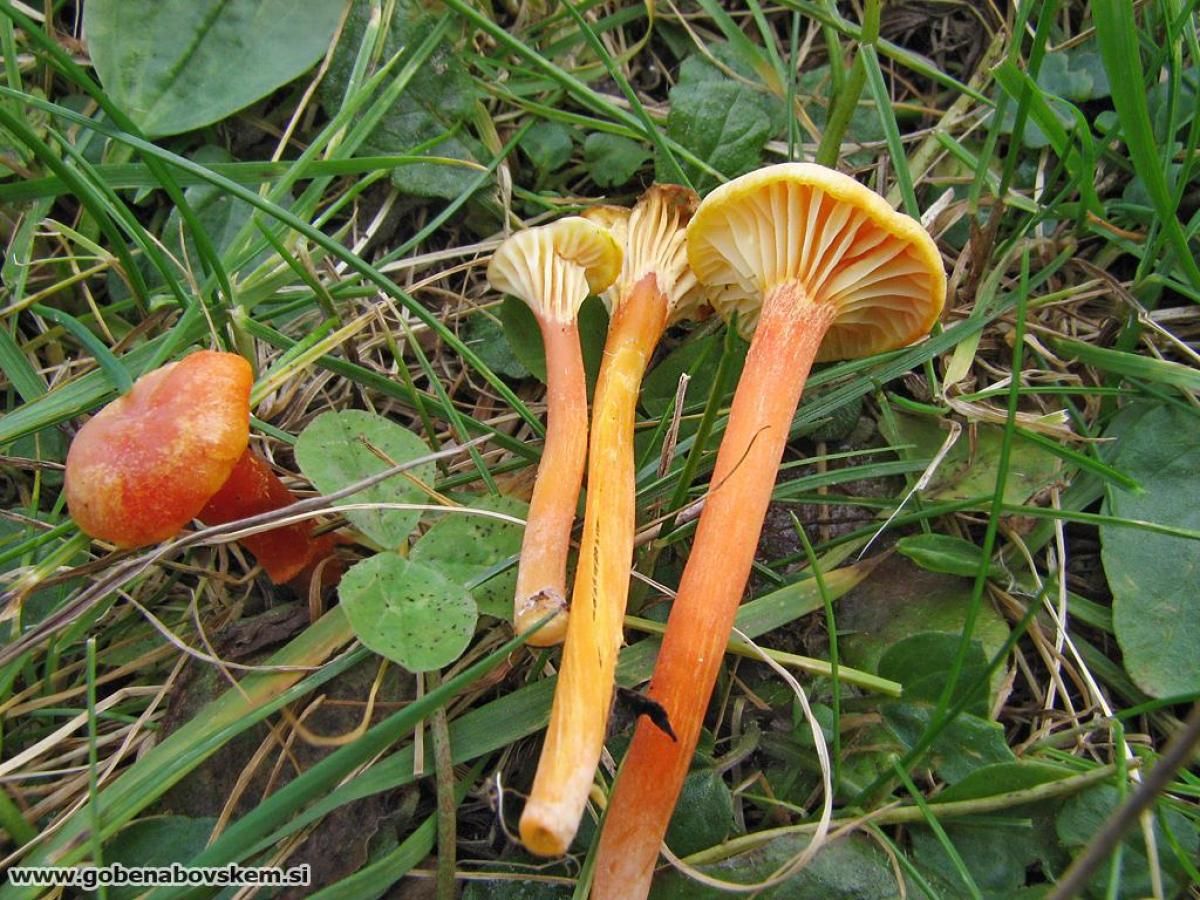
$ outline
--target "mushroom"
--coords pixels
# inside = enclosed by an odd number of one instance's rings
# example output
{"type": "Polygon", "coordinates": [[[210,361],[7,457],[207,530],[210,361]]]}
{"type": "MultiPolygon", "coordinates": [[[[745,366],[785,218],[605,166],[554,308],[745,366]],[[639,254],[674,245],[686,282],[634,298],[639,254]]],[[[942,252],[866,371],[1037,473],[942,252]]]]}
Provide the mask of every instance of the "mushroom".
{"type": "MultiPolygon", "coordinates": [[[[344,568],[334,556],[336,545],[344,541],[335,532],[313,537],[313,524],[309,519],[242,536],[238,541],[254,555],[272,581],[277,584],[291,583],[300,591],[306,590],[320,565],[320,586],[331,586],[339,580],[344,568]]],[[[227,480],[205,505],[197,517],[206,524],[219,525],[289,506],[299,499],[283,483],[263,458],[247,448],[237,462],[227,480]]]]}
{"type": "Polygon", "coordinates": [[[639,723],[608,803],[597,855],[593,898],[641,898],[647,895],[659,848],[690,763],[719,666],[747,580],[793,417],[812,361],[864,356],[907,345],[924,336],[939,317],[945,295],[945,275],[935,243],[916,221],[893,210],[882,198],[843,174],[812,164],[782,164],[750,173],[715,190],[701,204],[687,230],[687,255],[697,279],[711,290],[710,300],[726,318],[737,312],[739,327],[754,334],[710,480],[710,490],[671,612],[650,685],[648,696],[665,710],[677,740],[645,721],[639,723]]]}
{"type": "Polygon", "coordinates": [[[492,288],[518,297],[529,306],[538,322],[546,352],[547,420],[545,443],[529,508],[520,556],[514,600],[514,628],[519,635],[553,613],[553,617],[528,642],[543,647],[561,642],[566,630],[566,566],[571,532],[583,474],[587,448],[587,394],[577,323],[578,309],[589,294],[604,291],[621,272],[621,249],[607,229],[579,217],[567,217],[549,224],[516,232],[497,248],[486,273],[492,288]]]}
{"type": "Polygon", "coordinates": [[[620,276],[603,296],[612,314],[593,405],[589,440],[587,490],[583,528],[563,655],[547,733],[536,776],[519,824],[522,842],[533,853],[550,856],[563,855],[578,829],[601,752],[613,691],[615,670],[629,585],[635,526],[635,470],[633,436],[638,390],[648,362],[669,320],[680,317],[694,305],[696,281],[687,265],[684,229],[698,199],[692,190],[658,184],[645,193],[633,210],[608,206],[591,209],[584,215],[607,226],[623,246],[624,260],[620,276]]]}
{"type": "MultiPolygon", "coordinates": [[[[220,524],[289,505],[296,499],[265,462],[248,449],[252,368],[237,354],[202,350],[139,377],[130,391],[101,410],[80,429],[71,444],[66,461],[65,488],[70,515],[87,535],[130,550],[170,539],[195,517],[211,524],[220,524]]],[[[275,583],[296,580],[332,552],[334,537],[312,539],[310,522],[276,528],[242,539],[275,583]]]]}

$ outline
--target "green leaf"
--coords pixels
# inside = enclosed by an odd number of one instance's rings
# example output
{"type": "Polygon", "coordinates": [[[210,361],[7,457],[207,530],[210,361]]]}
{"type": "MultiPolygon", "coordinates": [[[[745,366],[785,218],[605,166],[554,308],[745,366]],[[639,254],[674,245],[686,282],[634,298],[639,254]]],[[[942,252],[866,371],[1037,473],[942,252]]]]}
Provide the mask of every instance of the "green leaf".
{"type": "MultiPolygon", "coordinates": [[[[482,613],[505,619],[510,618],[516,581],[516,567],[510,566],[497,573],[487,576],[519,553],[524,530],[521,525],[493,518],[449,511],[413,545],[409,558],[438,570],[450,580],[469,589],[482,613]],[[487,579],[476,585],[480,578],[487,579]]],[[[523,520],[527,514],[529,505],[511,497],[486,496],[470,504],[470,508],[501,512],[523,520]]]]}
{"type": "Polygon", "coordinates": [[[344,575],[338,589],[340,601],[357,636],[368,648],[414,673],[438,669],[456,660],[466,648],[473,634],[477,616],[476,604],[465,588],[451,581],[431,566],[405,559],[396,553],[384,552],[356,563],[344,575]]]}
{"type": "MultiPolygon", "coordinates": [[[[1069,798],[1063,805],[1056,821],[1058,837],[1067,848],[1080,852],[1095,836],[1122,800],[1119,791],[1111,785],[1098,785],[1069,798]]],[[[1158,804],[1153,827],[1159,852],[1157,860],[1164,879],[1164,896],[1177,896],[1184,883],[1184,872],[1172,852],[1163,828],[1165,822],[1187,857],[1195,859],[1200,846],[1200,841],[1195,824],[1180,812],[1164,804],[1158,804]]],[[[1145,845],[1140,828],[1131,828],[1122,842],[1123,850],[1118,889],[1114,896],[1124,898],[1145,897],[1153,895],[1145,845]]],[[[1085,896],[1099,898],[1106,897],[1110,871],[1109,865],[1102,865],[1090,882],[1085,896]]]]}
{"type": "MultiPolygon", "coordinates": [[[[482,146],[463,129],[476,111],[478,94],[461,58],[445,40],[439,42],[430,56],[417,67],[413,77],[359,148],[362,154],[386,155],[411,152],[419,146],[428,155],[474,162],[485,156],[482,146]]],[[[318,93],[322,104],[331,115],[341,108],[369,22],[370,0],[355,0],[318,93]]],[[[428,163],[416,163],[393,168],[391,178],[398,189],[414,196],[453,199],[463,191],[464,168],[428,163]]],[[[407,47],[414,48],[429,36],[435,20],[419,0],[397,0],[381,51],[376,57],[382,64],[407,47]]]]}
{"type": "MultiPolygon", "coordinates": [[[[844,663],[880,675],[881,656],[890,648],[918,633],[939,633],[952,636],[955,644],[961,635],[972,593],[970,582],[961,578],[929,572],[894,556],[881,563],[876,571],[839,602],[837,621],[840,634],[839,643],[844,663]]],[[[999,652],[1010,634],[1002,616],[986,603],[981,606],[974,626],[973,637],[978,642],[984,656],[989,659],[999,652]]],[[[1004,675],[997,671],[989,685],[991,697],[995,697],[1004,675]]],[[[900,678],[909,695],[909,676],[900,678]]]]}
{"type": "MultiPolygon", "coordinates": [[[[296,460],[305,476],[324,494],[331,493],[396,464],[416,459],[429,454],[429,449],[416,434],[380,416],[359,410],[328,411],[315,418],[298,437],[295,447],[296,460]]],[[[434,464],[428,461],[344,499],[341,503],[423,503],[429,496],[415,482],[432,485],[435,474],[434,464]]],[[[419,510],[378,509],[346,511],[347,518],[374,541],[387,548],[399,548],[411,533],[421,515],[419,510]]]]}
{"type": "MultiPolygon", "coordinates": [[[[679,378],[683,373],[690,376],[687,395],[690,403],[700,402],[708,396],[722,351],[723,333],[712,333],[694,340],[689,340],[674,349],[644,376],[641,403],[652,416],[661,416],[671,408],[677,389],[679,378]]],[[[748,346],[741,338],[737,338],[738,357],[730,376],[731,385],[737,382],[748,346]]]]}
{"type": "Polygon", "coordinates": [[[677,856],[686,856],[717,845],[727,838],[734,825],[732,793],[719,773],[711,767],[690,772],[686,778],[669,824],[665,839],[668,845],[677,856]]]}
{"type": "Polygon", "coordinates": [[[84,6],[84,27],[93,64],[107,93],[150,138],[191,130],[225,118],[303,74],[321,58],[334,34],[345,3],[340,0],[321,0],[297,5],[287,0],[91,0],[84,6]]]}
{"type": "MultiPolygon", "coordinates": [[[[950,722],[934,741],[929,758],[937,775],[944,780],[953,784],[964,779],[977,770],[994,765],[1012,762],[1015,758],[1007,743],[1001,724],[970,713],[962,713],[950,722]]],[[[914,746],[932,723],[934,703],[909,703],[901,701],[890,701],[883,705],[884,723],[908,749],[914,746]]]]}
{"type": "MultiPolygon", "coordinates": [[[[1200,692],[1200,597],[1195,588],[1200,579],[1200,542],[1112,525],[1100,526],[1103,564],[1113,596],[1113,622],[1126,670],[1138,686],[1153,697],[1200,692]]],[[[1107,486],[1107,513],[1116,518],[1142,520],[1193,529],[1200,528],[1200,484],[1195,476],[1200,469],[1200,418],[1195,413],[1169,406],[1134,406],[1126,409],[1110,426],[1107,435],[1120,434],[1111,464],[1140,482],[1144,490],[1137,494],[1107,486]]]]}
{"type": "Polygon", "coordinates": [[[540,176],[556,171],[568,162],[573,150],[572,129],[560,123],[549,121],[539,121],[531,126],[521,138],[518,145],[528,158],[540,176]]]}
{"type": "Polygon", "coordinates": [[[607,189],[622,186],[628,182],[651,156],[650,151],[636,141],[617,135],[605,133],[591,133],[584,142],[584,163],[588,173],[597,186],[607,189]]]}
{"type": "MultiPolygon", "coordinates": [[[[203,850],[217,821],[213,818],[191,818],[183,816],[155,816],[132,822],[104,846],[104,864],[109,865],[117,863],[127,866],[169,866],[173,863],[184,863],[203,850]]],[[[109,887],[108,896],[114,900],[123,900],[144,895],[144,890],[132,887],[109,887]]]]}
{"type": "Polygon", "coordinates": [[[1111,91],[1106,70],[1093,43],[1047,54],[1042,62],[1038,72],[1037,83],[1048,92],[1077,103],[1109,97],[1111,91]]]}
{"type": "MultiPolygon", "coordinates": [[[[945,456],[923,496],[944,500],[967,499],[994,494],[1004,429],[999,426],[979,424],[973,429],[972,440],[962,437],[945,456]]],[[[1058,457],[1036,443],[1017,435],[1012,440],[1004,499],[1006,503],[1019,505],[1060,478],[1062,465],[1058,457]]],[[[891,443],[915,445],[913,458],[933,458],[945,440],[946,433],[933,417],[897,411],[895,415],[881,421],[881,429],[891,443]]]]}
{"type": "MultiPolygon", "coordinates": [[[[931,533],[905,536],[897,541],[896,550],[927,571],[961,576],[974,577],[985,562],[981,548],[969,541],[954,536],[931,533]]],[[[989,574],[994,577],[1001,577],[1004,569],[992,562],[988,567],[989,574]]]]}
{"type": "Polygon", "coordinates": [[[515,352],[506,335],[503,326],[499,320],[490,315],[480,314],[470,318],[463,335],[464,343],[477,354],[480,360],[494,372],[512,378],[527,378],[531,373],[515,352]]]}
{"type": "MultiPolygon", "coordinates": [[[[545,358],[541,334],[535,316],[526,304],[516,297],[506,296],[501,307],[500,317],[505,335],[516,359],[535,377],[544,383],[546,379],[545,358]]],[[[581,346],[589,389],[594,386],[602,359],[608,324],[608,312],[602,301],[596,297],[589,297],[580,308],[578,320],[581,346]]]]}
{"type": "MultiPolygon", "coordinates": [[[[1043,830],[1048,830],[1048,825],[1038,830],[1032,821],[1013,818],[1012,824],[978,824],[965,820],[944,824],[943,829],[984,900],[1008,900],[1019,895],[1020,890],[1026,886],[1027,868],[1037,863],[1043,851],[1043,830]]],[[[924,826],[913,826],[911,830],[912,855],[916,864],[942,892],[942,897],[965,897],[969,895],[957,866],[932,830],[924,826]]]]}
{"type": "MultiPolygon", "coordinates": [[[[911,635],[887,648],[879,659],[878,672],[880,676],[900,682],[904,687],[905,701],[925,701],[936,703],[941,695],[946,672],[957,651],[960,639],[957,635],[931,631],[911,635]]],[[[957,701],[979,681],[986,676],[986,660],[979,641],[972,640],[953,700],[957,701]]],[[[978,714],[987,715],[987,697],[981,696],[967,708],[978,714]]]]}
{"type": "MultiPolygon", "coordinates": [[[[807,866],[781,885],[752,894],[757,897],[775,900],[892,900],[900,894],[892,865],[876,843],[863,834],[850,834],[821,848],[807,866]]],[[[699,868],[707,874],[723,880],[751,884],[764,880],[801,853],[810,840],[806,835],[786,835],[772,840],[757,848],[699,868]]],[[[652,895],[657,900],[727,900],[732,894],[697,883],[671,867],[666,867],[654,881],[652,895]]]]}
{"type": "MultiPolygon", "coordinates": [[[[691,56],[682,63],[678,83],[670,91],[670,109],[667,121],[667,134],[728,178],[736,177],[759,165],[766,142],[779,131],[782,123],[782,104],[777,98],[754,87],[757,83],[753,73],[740,72],[736,59],[725,60],[742,78],[734,78],[699,56],[691,56]]],[[[694,165],[685,164],[685,173],[702,194],[717,183],[714,178],[694,165]]],[[[659,180],[668,179],[659,160],[658,175],[659,180]]],[[[730,55],[717,50],[725,44],[712,48],[720,56],[730,55]]]]}

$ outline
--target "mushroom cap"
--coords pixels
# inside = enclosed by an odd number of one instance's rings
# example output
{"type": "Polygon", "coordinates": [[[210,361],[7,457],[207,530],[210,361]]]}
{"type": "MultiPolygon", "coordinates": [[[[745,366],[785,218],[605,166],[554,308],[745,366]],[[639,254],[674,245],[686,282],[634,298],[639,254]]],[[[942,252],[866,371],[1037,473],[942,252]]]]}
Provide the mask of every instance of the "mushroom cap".
{"type": "Polygon", "coordinates": [[[773,288],[788,282],[800,282],[810,302],[835,305],[837,313],[817,356],[818,361],[857,358],[904,346],[927,334],[939,316],[945,300],[946,278],[935,242],[917,221],[892,209],[883,198],[843,173],[815,164],[785,163],[760,169],[720,186],[704,199],[687,229],[688,258],[698,280],[709,288],[709,302],[727,319],[737,312],[739,329],[747,338],[756,325],[763,299],[773,288]]]}
{"type": "Polygon", "coordinates": [[[581,304],[590,293],[600,293],[610,286],[620,273],[622,261],[621,247],[608,229],[578,216],[571,216],[513,234],[497,248],[488,267],[487,278],[494,289],[517,296],[529,305],[539,317],[561,323],[573,321],[581,304]]]}
{"type": "Polygon", "coordinates": [[[67,452],[65,490],[71,516],[86,534],[128,549],[169,539],[197,515],[211,496],[224,484],[247,446],[249,434],[249,396],[253,378],[250,364],[237,354],[204,350],[141,376],[127,393],[99,411],[80,429],[67,452]]]}
{"type": "Polygon", "coordinates": [[[601,296],[611,311],[629,295],[633,286],[649,273],[656,274],[659,289],[668,299],[670,321],[687,317],[706,301],[688,263],[686,251],[686,228],[700,201],[694,191],[678,185],[654,184],[644,193],[632,209],[608,205],[597,206],[585,211],[584,217],[610,230],[624,250],[624,259],[619,277],[601,296]]]}

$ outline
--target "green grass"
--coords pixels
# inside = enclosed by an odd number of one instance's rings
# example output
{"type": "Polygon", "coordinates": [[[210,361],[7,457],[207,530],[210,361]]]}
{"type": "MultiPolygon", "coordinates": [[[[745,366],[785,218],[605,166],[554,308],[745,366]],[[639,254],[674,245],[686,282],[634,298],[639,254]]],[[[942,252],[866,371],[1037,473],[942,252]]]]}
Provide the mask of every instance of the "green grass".
{"type": "MultiPolygon", "coordinates": [[[[602,202],[628,204],[655,178],[710,188],[749,168],[786,159],[819,161],[853,174],[914,217],[938,205],[931,227],[952,280],[947,312],[928,340],[880,357],[819,367],[799,408],[739,628],[801,676],[834,752],[835,825],[860,824],[788,885],[789,896],[830,896],[857,874],[917,896],[997,896],[1052,887],[1113,809],[1181,727],[1200,685],[1184,653],[1169,686],[1153,680],[1134,638],[1162,609],[1131,605],[1114,549],[1121,533],[1173,550],[1141,593],[1178,603],[1179,633],[1200,616],[1194,591],[1169,595],[1172,561],[1196,552],[1200,477],[1174,484],[1159,509],[1119,515],[1114,502],[1162,490],[1164,468],[1133,468],[1120,449],[1152,414],[1190,429],[1200,397],[1200,216],[1196,211],[1200,50],[1193,4],[1025,0],[999,22],[992,8],[962,3],[853,5],[789,0],[776,4],[415,4],[363,3],[379,16],[347,19],[343,47],[249,107],[169,136],[144,133],[121,85],[103,84],[89,61],[112,49],[73,43],[74,14],[50,4],[54,27],[0,0],[0,237],[0,492],[0,766],[18,760],[0,787],[0,840],[6,863],[136,862],[155,852],[191,865],[317,863],[322,896],[379,896],[404,880],[456,877],[465,890],[585,891],[596,830],[585,828],[569,859],[539,864],[510,841],[550,706],[558,653],[514,645],[503,621],[481,616],[470,650],[429,682],[391,666],[364,734],[336,746],[309,745],[305,734],[350,734],[367,704],[361,673],[379,662],[359,644],[336,602],[273,587],[223,535],[128,559],[77,532],[62,497],[62,461],[76,428],[140,375],[201,346],[238,351],[255,365],[253,440],[306,493],[291,445],[314,417],[332,408],[377,411],[443,451],[433,489],[458,504],[493,493],[527,494],[545,435],[543,385],[526,371],[521,332],[485,281],[486,258],[507,232],[602,202]],[[979,548],[974,579],[921,570],[889,550],[900,535],[949,534],[979,548]],[[160,815],[222,822],[196,847],[130,846],[122,830],[160,815]],[[694,119],[698,80],[729,102],[722,122],[694,119]],[[1071,649],[1047,609],[1066,611],[1071,649]],[[938,458],[951,421],[962,436],[938,458]],[[617,146],[645,160],[628,170],[617,146]]],[[[819,816],[821,774],[792,695],[746,646],[732,641],[695,767],[714,771],[735,814],[716,843],[686,861],[721,880],[761,882],[802,852],[819,816]]],[[[637,688],[651,676],[661,618],[684,565],[729,411],[741,344],[720,321],[673,325],[651,367],[698,340],[710,341],[677,408],[639,410],[636,579],[618,680],[637,688]]],[[[1090,895],[1119,897],[1195,891],[1200,789],[1186,766],[1171,779],[1155,809],[1156,840],[1133,828],[1090,895]]],[[[681,873],[661,872],[655,893],[707,897],[681,873]]],[[[237,65],[283,65],[287,46],[261,47],[237,65]]],[[[609,749],[619,756],[634,720],[618,708],[609,749]]],[[[381,549],[352,532],[347,561],[381,549]]],[[[467,584],[512,571],[510,555],[467,584]]]]}

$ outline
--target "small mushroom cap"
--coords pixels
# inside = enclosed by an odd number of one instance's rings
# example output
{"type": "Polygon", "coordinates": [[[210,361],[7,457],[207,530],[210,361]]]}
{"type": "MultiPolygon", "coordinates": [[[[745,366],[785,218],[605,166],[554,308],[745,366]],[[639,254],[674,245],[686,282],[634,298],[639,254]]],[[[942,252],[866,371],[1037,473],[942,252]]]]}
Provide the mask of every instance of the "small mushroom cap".
{"type": "Polygon", "coordinates": [[[572,322],[576,317],[579,307],[590,293],[600,293],[610,286],[620,273],[622,261],[621,247],[609,230],[577,215],[513,234],[498,247],[488,267],[487,276],[492,288],[518,297],[527,303],[540,318],[561,323],[572,322]]]}
{"type": "Polygon", "coordinates": [[[881,197],[845,174],[815,164],[787,163],[760,169],[721,186],[704,199],[688,227],[687,255],[698,280],[709,288],[709,301],[727,320],[737,311],[739,328],[746,337],[754,330],[764,296],[774,288],[788,282],[799,282],[811,303],[833,304],[838,311],[817,355],[818,360],[859,358],[910,344],[928,333],[942,311],[946,290],[945,272],[934,241],[919,223],[894,209],[881,197]]]}
{"type": "Polygon", "coordinates": [[[249,396],[253,378],[250,364],[237,354],[201,350],[144,375],[136,381],[130,392],[102,409],[80,429],[70,447],[66,461],[65,488],[71,516],[86,534],[124,548],[134,548],[169,539],[193,518],[226,481],[247,446],[249,433],[249,396]]]}
{"type": "Polygon", "coordinates": [[[625,252],[620,275],[602,297],[611,311],[629,295],[633,286],[648,274],[655,273],[660,290],[667,296],[670,309],[668,318],[672,321],[691,316],[706,300],[688,264],[686,250],[686,228],[700,200],[693,190],[676,185],[654,184],[646,191],[632,209],[608,205],[597,206],[585,211],[584,217],[609,229],[625,252]]]}

